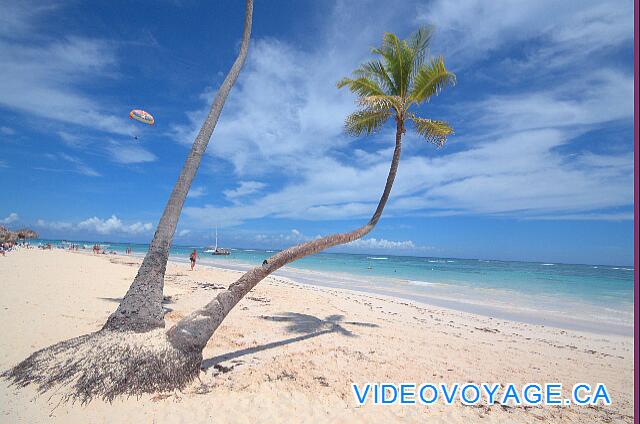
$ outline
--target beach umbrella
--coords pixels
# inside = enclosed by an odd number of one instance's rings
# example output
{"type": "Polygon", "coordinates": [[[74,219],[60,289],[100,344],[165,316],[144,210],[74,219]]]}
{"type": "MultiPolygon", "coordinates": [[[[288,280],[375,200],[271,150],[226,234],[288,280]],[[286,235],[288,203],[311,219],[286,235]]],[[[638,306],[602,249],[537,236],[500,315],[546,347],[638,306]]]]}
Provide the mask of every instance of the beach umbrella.
{"type": "Polygon", "coordinates": [[[6,227],[2,226],[0,226],[0,242],[3,242],[8,241],[9,236],[10,232],[6,227]]]}
{"type": "Polygon", "coordinates": [[[14,232],[7,229],[6,227],[0,226],[0,242],[14,242],[18,239],[18,235],[14,232]]]}
{"type": "Polygon", "coordinates": [[[16,231],[17,235],[17,238],[22,239],[34,239],[38,238],[38,234],[34,231],[28,228],[23,228],[16,231]]]}

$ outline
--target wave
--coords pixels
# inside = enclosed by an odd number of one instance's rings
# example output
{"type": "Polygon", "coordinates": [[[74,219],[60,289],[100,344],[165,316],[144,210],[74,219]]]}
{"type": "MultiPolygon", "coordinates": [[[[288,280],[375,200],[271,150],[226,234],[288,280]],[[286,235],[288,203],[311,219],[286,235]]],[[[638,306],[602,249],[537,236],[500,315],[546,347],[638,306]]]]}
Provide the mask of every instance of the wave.
{"type": "Polygon", "coordinates": [[[442,283],[435,283],[426,281],[418,280],[402,280],[405,282],[411,284],[425,286],[448,286],[448,284],[442,283]]]}
{"type": "Polygon", "coordinates": [[[388,258],[386,257],[367,257],[367,259],[374,260],[388,260],[388,258]]]}
{"type": "MultiPolygon", "coordinates": [[[[102,244],[96,243],[100,248],[104,249],[111,246],[109,245],[111,244],[102,244]]],[[[89,249],[93,248],[93,245],[85,244],[83,244],[83,246],[85,249],[89,249]]]]}
{"type": "Polygon", "coordinates": [[[253,249],[244,249],[245,252],[254,252],[257,250],[253,249]]]}
{"type": "Polygon", "coordinates": [[[626,268],[616,267],[611,268],[614,270],[621,270],[630,271],[634,271],[634,269],[632,268],[626,268]]]}
{"type": "Polygon", "coordinates": [[[551,263],[545,263],[541,264],[541,266],[555,266],[555,264],[551,263]]]}

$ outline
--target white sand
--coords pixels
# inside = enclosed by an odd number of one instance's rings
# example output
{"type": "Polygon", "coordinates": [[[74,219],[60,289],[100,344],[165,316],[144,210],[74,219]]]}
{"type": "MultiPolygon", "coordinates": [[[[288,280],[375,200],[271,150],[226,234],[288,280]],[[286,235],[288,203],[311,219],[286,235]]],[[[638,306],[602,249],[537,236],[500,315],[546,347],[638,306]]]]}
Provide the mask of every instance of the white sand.
{"type": "MultiPolygon", "coordinates": [[[[299,284],[277,277],[265,280],[237,306],[210,341],[204,353],[206,368],[195,383],[183,392],[116,400],[112,405],[98,400],[87,406],[60,404],[54,393],[37,396],[32,388],[17,389],[0,380],[0,423],[117,423],[380,422],[509,422],[633,422],[633,338],[568,331],[488,318],[393,298],[299,284]],[[512,408],[456,405],[415,406],[356,406],[350,383],[382,382],[447,383],[538,383],[561,382],[568,389],[578,382],[605,383],[614,403],[608,407],[525,407],[512,408]]],[[[137,270],[138,259],[54,251],[22,250],[0,258],[0,321],[3,325],[0,347],[0,369],[4,370],[37,350],[50,344],[99,329],[126,291],[137,270]]],[[[168,269],[164,293],[172,298],[167,326],[212,298],[218,290],[203,285],[207,283],[229,285],[240,273],[201,267],[190,273],[186,264],[171,264],[168,269]]]]}

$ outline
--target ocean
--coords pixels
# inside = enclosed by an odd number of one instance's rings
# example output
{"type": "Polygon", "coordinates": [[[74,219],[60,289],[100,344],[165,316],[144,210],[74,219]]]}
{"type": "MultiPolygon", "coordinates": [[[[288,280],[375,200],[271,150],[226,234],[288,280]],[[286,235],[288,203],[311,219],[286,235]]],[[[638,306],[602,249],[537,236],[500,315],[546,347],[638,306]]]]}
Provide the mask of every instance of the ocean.
{"type": "MultiPolygon", "coordinates": [[[[463,311],[505,319],[511,319],[535,324],[595,332],[628,335],[633,333],[633,302],[634,276],[633,267],[468,259],[336,253],[320,253],[295,262],[275,273],[302,283],[361,291],[373,294],[393,296],[463,311]]],[[[230,256],[214,256],[204,252],[204,247],[176,246],[171,249],[170,260],[186,263],[193,248],[198,248],[198,265],[212,266],[243,271],[261,264],[263,260],[274,254],[274,250],[244,249],[232,249],[230,256]]],[[[135,256],[144,256],[148,248],[147,244],[102,243],[120,255],[129,246],[135,256]]],[[[79,241],[74,243],[91,248],[93,241],[79,241]]],[[[55,246],[63,246],[59,240],[51,241],[55,246]]]]}

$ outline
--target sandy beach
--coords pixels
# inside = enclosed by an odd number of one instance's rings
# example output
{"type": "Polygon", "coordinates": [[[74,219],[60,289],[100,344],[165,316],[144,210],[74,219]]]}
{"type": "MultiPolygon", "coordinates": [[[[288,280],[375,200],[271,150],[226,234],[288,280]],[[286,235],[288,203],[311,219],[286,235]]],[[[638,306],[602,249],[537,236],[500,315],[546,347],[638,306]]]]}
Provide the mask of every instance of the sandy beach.
{"type": "MultiPolygon", "coordinates": [[[[111,404],[96,400],[85,406],[60,403],[56,392],[38,396],[32,387],[21,389],[0,382],[0,423],[135,423],[360,422],[471,422],[482,418],[482,422],[633,422],[633,337],[587,333],[502,320],[384,296],[297,283],[281,277],[270,277],[258,285],[232,312],[204,349],[204,362],[200,378],[184,391],[117,400],[111,404]],[[464,383],[498,382],[502,383],[561,382],[566,388],[580,382],[606,384],[613,402],[611,406],[522,407],[446,405],[378,406],[357,406],[350,384],[367,382],[464,383]]],[[[31,249],[15,251],[0,259],[2,343],[0,349],[0,369],[5,370],[36,350],[62,340],[98,330],[129,287],[139,265],[139,258],[31,249]]],[[[186,264],[169,262],[165,286],[167,326],[209,301],[221,289],[236,279],[240,272],[199,266],[192,273],[186,264]]]]}

